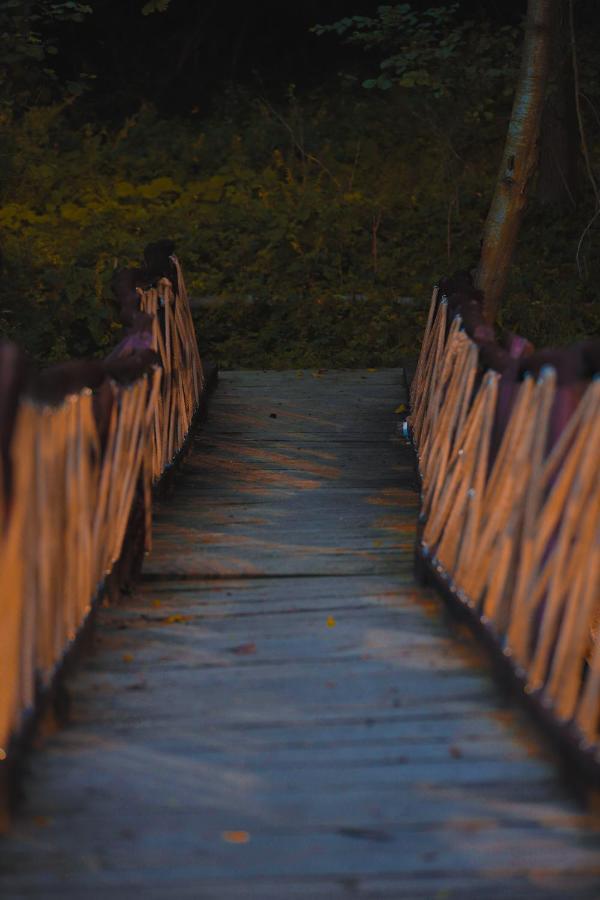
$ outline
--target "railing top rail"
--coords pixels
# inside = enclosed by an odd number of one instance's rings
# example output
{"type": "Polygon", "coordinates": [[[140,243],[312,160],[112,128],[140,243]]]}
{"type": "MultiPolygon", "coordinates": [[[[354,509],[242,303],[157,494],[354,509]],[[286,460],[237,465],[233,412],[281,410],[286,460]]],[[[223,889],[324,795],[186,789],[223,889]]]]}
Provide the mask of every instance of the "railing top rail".
{"type": "Polygon", "coordinates": [[[578,758],[587,772],[600,781],[600,644],[597,627],[600,616],[600,470],[597,450],[600,440],[600,341],[585,341],[567,349],[536,351],[525,339],[509,334],[502,345],[483,318],[480,295],[460,276],[434,289],[423,346],[411,388],[410,430],[418,455],[422,484],[423,516],[418,551],[433,579],[453,601],[464,608],[506,662],[513,677],[564,746],[578,758]]]}
{"type": "Polygon", "coordinates": [[[0,570],[4,576],[0,607],[0,796],[4,778],[41,700],[48,696],[64,660],[109,579],[118,585],[132,577],[151,541],[152,487],[171,466],[183,448],[202,399],[204,376],[182,273],[171,242],[163,241],[147,246],[144,266],[115,273],[114,286],[125,330],[118,344],[103,360],[70,361],[38,370],[14,344],[0,343],[0,570]]]}

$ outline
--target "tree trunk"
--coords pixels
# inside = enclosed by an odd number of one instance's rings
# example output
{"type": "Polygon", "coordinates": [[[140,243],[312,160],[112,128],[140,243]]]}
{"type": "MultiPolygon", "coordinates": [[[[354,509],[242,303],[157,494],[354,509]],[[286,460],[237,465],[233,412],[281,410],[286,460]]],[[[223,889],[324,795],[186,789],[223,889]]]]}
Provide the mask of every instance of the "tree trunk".
{"type": "Polygon", "coordinates": [[[528,5],[520,72],[502,161],[494,195],[484,229],[481,256],[476,278],[477,285],[484,293],[484,308],[486,317],[491,323],[495,319],[506,285],[511,262],[526,204],[528,185],[537,165],[539,136],[549,64],[552,14],[560,0],[528,0],[528,5]]]}
{"type": "Polygon", "coordinates": [[[572,209],[577,205],[578,181],[578,156],[579,134],[574,98],[575,93],[569,36],[569,18],[567,0],[558,0],[552,12],[552,30],[547,94],[541,124],[539,170],[536,195],[543,205],[562,211],[572,209]]]}

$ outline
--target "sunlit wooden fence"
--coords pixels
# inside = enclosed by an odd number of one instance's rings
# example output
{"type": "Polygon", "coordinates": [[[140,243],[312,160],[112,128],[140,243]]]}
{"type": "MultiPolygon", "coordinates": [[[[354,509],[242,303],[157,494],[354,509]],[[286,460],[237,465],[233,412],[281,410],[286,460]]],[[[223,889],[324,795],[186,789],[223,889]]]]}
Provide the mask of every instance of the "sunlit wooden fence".
{"type": "MultiPolygon", "coordinates": [[[[203,372],[183,277],[176,257],[169,260],[173,278],[161,277],[145,288],[133,287],[132,305],[140,311],[135,325],[105,362],[43,373],[30,389],[25,381],[10,412],[4,403],[2,476],[0,480],[0,762],[10,762],[11,748],[49,686],[124,550],[124,544],[133,513],[138,510],[134,538],[149,544],[152,488],[182,448],[203,394],[203,372]],[[67,381],[67,393],[54,404],[42,400],[51,381],[67,381]],[[77,390],[68,389],[74,374],[80,383],[77,390]]],[[[0,365],[7,381],[15,347],[5,345],[0,365]]]]}
{"type": "Polygon", "coordinates": [[[508,384],[499,373],[481,365],[479,346],[465,331],[460,315],[450,319],[448,299],[434,290],[425,337],[411,388],[410,432],[417,451],[422,483],[422,528],[418,551],[434,580],[473,616],[501,653],[525,692],[570,746],[593,768],[600,762],[600,640],[597,633],[600,600],[600,378],[576,384],[576,399],[568,416],[560,415],[567,389],[572,402],[574,389],[559,386],[555,369],[544,366],[536,377],[526,374],[508,384]]]}

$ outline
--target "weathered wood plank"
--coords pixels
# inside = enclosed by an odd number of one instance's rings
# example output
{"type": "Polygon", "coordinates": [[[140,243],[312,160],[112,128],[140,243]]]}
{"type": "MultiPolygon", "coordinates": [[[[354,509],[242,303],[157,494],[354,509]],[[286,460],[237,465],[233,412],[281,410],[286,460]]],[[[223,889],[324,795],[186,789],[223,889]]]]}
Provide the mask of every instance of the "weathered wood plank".
{"type": "Polygon", "coordinates": [[[94,652],[71,681],[72,724],[49,739],[43,752],[34,755],[25,803],[11,836],[0,845],[0,896],[5,899],[128,900],[139,892],[151,900],[206,897],[212,900],[372,900],[560,898],[590,899],[600,896],[599,820],[564,792],[554,764],[522,716],[497,692],[477,646],[461,627],[447,623],[435,599],[416,586],[411,570],[417,505],[411,457],[398,438],[396,407],[406,399],[399,369],[369,372],[224,373],[207,428],[195,438],[193,452],[170,501],[156,512],[154,546],[141,592],[117,608],[103,609],[94,652]]]}

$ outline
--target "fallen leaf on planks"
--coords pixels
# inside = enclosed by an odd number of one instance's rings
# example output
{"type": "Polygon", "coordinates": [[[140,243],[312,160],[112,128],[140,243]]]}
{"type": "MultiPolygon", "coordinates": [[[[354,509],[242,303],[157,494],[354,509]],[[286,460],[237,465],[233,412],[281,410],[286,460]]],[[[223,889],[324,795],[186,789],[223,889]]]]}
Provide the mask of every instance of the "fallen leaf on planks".
{"type": "Polygon", "coordinates": [[[223,831],[222,834],[222,838],[225,842],[236,844],[247,844],[250,840],[250,834],[245,831],[223,831]]]}
{"type": "Polygon", "coordinates": [[[253,642],[247,642],[230,648],[230,652],[239,655],[248,655],[256,653],[256,644],[253,642]]]}

